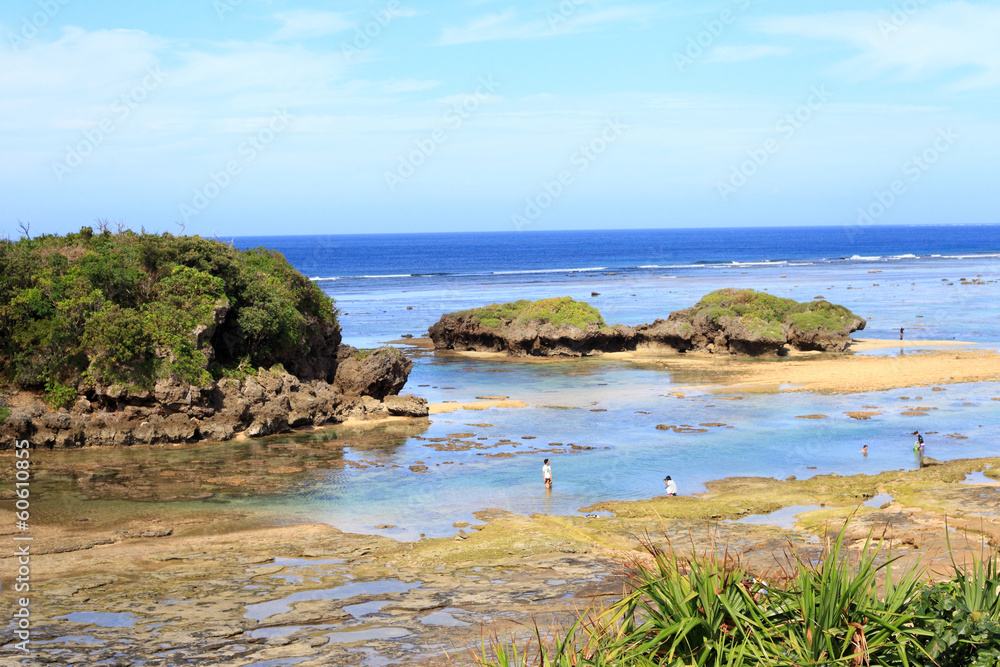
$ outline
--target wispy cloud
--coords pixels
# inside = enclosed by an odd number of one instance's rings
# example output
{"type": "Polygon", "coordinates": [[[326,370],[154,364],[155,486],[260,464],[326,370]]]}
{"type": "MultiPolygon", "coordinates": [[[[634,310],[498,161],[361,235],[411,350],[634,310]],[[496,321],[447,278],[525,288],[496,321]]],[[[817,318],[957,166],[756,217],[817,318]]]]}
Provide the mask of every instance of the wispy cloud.
{"type": "Polygon", "coordinates": [[[535,39],[563,35],[597,31],[618,23],[631,22],[640,24],[663,15],[662,7],[651,5],[625,6],[597,8],[587,3],[572,3],[573,11],[562,13],[557,5],[547,12],[527,18],[512,9],[479,17],[460,26],[446,25],[438,41],[438,45],[452,45],[503,40],[535,39]]]}
{"type": "Polygon", "coordinates": [[[1000,7],[958,1],[922,7],[910,13],[849,11],[800,16],[771,17],[758,22],[757,29],[770,35],[790,35],[809,39],[839,42],[861,53],[842,62],[835,67],[838,72],[854,78],[872,77],[894,72],[905,79],[915,80],[960,71],[959,79],[950,86],[959,90],[1000,85],[1000,51],[997,47],[997,37],[1000,33],[1000,7]]]}
{"type": "Polygon", "coordinates": [[[791,48],[773,45],[742,45],[738,46],[718,46],[711,51],[705,62],[744,62],[766,57],[781,56],[791,52],[791,48]]]}
{"type": "Polygon", "coordinates": [[[273,38],[278,41],[308,39],[326,36],[354,28],[355,23],[342,13],[301,9],[276,13],[274,17],[283,23],[282,27],[274,34],[273,38]]]}

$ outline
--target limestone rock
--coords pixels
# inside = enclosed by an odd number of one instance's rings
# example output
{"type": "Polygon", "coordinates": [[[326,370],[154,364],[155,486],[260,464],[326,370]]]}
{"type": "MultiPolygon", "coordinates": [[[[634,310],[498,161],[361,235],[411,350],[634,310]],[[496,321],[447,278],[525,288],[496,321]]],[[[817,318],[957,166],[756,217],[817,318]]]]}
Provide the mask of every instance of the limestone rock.
{"type": "Polygon", "coordinates": [[[588,304],[566,298],[498,304],[445,315],[428,330],[436,349],[506,353],[511,356],[581,356],[606,352],[630,351],[640,347],[666,346],[681,352],[692,350],[755,356],[773,356],[783,354],[787,345],[803,350],[843,351],[850,343],[850,333],[864,328],[866,322],[845,308],[820,300],[802,303],[747,289],[722,289],[707,295],[693,307],[673,312],[666,318],[632,328],[622,325],[606,326],[599,313],[588,304]]]}
{"type": "Polygon", "coordinates": [[[410,395],[394,396],[386,396],[383,402],[386,408],[391,415],[410,417],[425,417],[429,415],[429,408],[426,399],[410,395]]]}
{"type": "Polygon", "coordinates": [[[349,346],[342,346],[340,361],[333,384],[344,393],[360,396],[369,396],[380,400],[390,395],[398,394],[404,385],[413,366],[412,362],[404,357],[398,349],[386,346],[373,351],[359,351],[349,346]]]}

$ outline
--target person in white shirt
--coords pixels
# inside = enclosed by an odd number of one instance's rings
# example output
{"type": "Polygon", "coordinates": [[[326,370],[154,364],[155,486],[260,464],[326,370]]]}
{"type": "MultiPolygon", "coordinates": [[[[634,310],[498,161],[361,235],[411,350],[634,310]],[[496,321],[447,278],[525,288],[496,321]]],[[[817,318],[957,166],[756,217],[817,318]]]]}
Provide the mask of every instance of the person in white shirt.
{"type": "Polygon", "coordinates": [[[543,481],[547,489],[548,488],[552,489],[552,474],[551,467],[549,464],[549,459],[545,459],[543,465],[543,481]]]}
{"type": "Polygon", "coordinates": [[[669,496],[677,496],[678,490],[676,484],[669,475],[665,477],[664,481],[666,485],[666,494],[669,496]]]}

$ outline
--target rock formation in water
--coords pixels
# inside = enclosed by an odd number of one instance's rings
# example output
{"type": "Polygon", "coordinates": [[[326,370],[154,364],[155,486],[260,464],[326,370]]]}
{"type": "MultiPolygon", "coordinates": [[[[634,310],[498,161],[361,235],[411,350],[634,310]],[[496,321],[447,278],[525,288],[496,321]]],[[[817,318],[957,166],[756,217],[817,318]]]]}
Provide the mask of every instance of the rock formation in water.
{"type": "Polygon", "coordinates": [[[436,348],[496,352],[504,352],[513,356],[584,356],[596,352],[622,351],[634,348],[635,332],[630,326],[607,326],[597,309],[587,304],[564,297],[531,302],[524,300],[507,304],[495,304],[481,308],[444,315],[428,332],[436,348]]]}
{"type": "Polygon", "coordinates": [[[513,356],[582,356],[608,352],[628,351],[646,347],[666,347],[682,352],[693,350],[755,356],[782,355],[788,346],[801,350],[844,351],[849,346],[851,333],[864,328],[866,322],[845,308],[822,300],[802,303],[747,289],[723,289],[708,294],[693,307],[671,313],[667,318],[634,327],[620,325],[608,326],[595,308],[567,297],[500,304],[445,315],[428,330],[436,349],[495,352],[503,352],[513,356]]]}

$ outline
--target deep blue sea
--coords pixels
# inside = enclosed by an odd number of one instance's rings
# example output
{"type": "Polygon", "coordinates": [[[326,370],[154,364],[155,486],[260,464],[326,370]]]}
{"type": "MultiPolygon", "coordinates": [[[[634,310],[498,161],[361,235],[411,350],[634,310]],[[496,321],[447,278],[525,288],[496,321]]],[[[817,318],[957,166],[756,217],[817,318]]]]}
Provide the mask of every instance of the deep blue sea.
{"type": "Polygon", "coordinates": [[[679,273],[734,264],[819,262],[829,264],[916,259],[929,260],[1000,253],[1000,226],[952,226],[868,226],[558,231],[523,232],[239,237],[235,240],[239,247],[263,246],[281,251],[303,273],[321,281],[423,277],[474,279],[521,273],[603,270],[639,272],[666,269],[679,273]]]}
{"type": "MultiPolygon", "coordinates": [[[[348,459],[380,464],[327,472],[295,494],[267,501],[270,507],[353,531],[380,533],[403,539],[454,533],[453,521],[470,521],[475,510],[495,507],[522,513],[570,514],[598,500],[646,498],[662,492],[662,476],[670,473],[685,494],[701,491],[705,481],[733,475],[799,476],[829,473],[848,474],[914,467],[909,433],[916,428],[937,434],[928,438],[928,454],[940,459],[1000,455],[1000,420],[992,398],[1000,398],[1000,382],[949,386],[941,393],[917,388],[849,395],[803,393],[746,395],[742,400],[725,400],[702,388],[705,378],[675,376],[669,372],[599,359],[544,365],[425,355],[418,356],[405,390],[437,403],[470,401],[481,395],[502,395],[528,402],[529,408],[454,412],[432,416],[426,439],[471,432],[491,449],[441,452],[426,440],[387,438],[385,447],[351,446],[348,434],[338,434],[348,459]],[[590,448],[551,456],[557,482],[552,493],[545,493],[539,476],[543,454],[521,454],[526,449],[546,449],[552,444],[571,443],[590,448]],[[655,429],[658,424],[725,423],[702,434],[679,434],[655,429]],[[884,414],[866,421],[851,420],[844,412],[877,405],[884,414]],[[913,404],[933,408],[925,418],[902,415],[913,404]],[[533,437],[519,448],[496,443],[533,437]],[[808,414],[830,415],[820,422],[796,418],[808,414]],[[411,472],[410,465],[428,465],[428,473],[411,472]],[[518,454],[507,458],[486,456],[500,451],[518,454]],[[864,444],[871,446],[868,458],[858,454],[864,444]]],[[[264,246],[278,251],[336,300],[346,343],[369,348],[408,334],[420,337],[444,313],[502,301],[569,295],[598,307],[608,322],[636,325],[694,304],[706,292],[728,286],[750,287],[802,301],[821,297],[846,306],[869,321],[861,337],[896,339],[901,326],[910,340],[954,340],[1000,349],[1000,226],[952,226],[642,230],[434,234],[245,237],[234,239],[239,247],[264,246]]]]}

